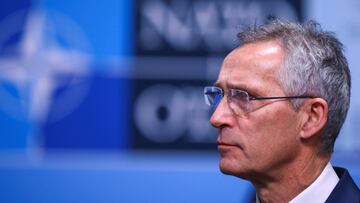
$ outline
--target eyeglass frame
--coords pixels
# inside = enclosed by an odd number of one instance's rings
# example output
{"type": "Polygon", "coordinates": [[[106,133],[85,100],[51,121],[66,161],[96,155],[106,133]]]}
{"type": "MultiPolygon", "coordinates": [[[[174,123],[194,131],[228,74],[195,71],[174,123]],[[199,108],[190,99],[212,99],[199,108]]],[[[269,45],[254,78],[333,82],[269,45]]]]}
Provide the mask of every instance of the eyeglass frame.
{"type": "MultiPolygon", "coordinates": [[[[231,88],[227,90],[233,94],[227,94],[228,101],[231,101],[231,98],[234,97],[234,93],[232,92],[240,92],[247,96],[242,98],[246,98],[246,105],[248,106],[250,103],[250,101],[259,100],[265,100],[284,99],[302,99],[315,98],[312,96],[303,95],[293,96],[281,96],[261,97],[255,97],[251,95],[247,92],[243,90],[234,88],[231,88]]],[[[213,107],[217,107],[223,97],[224,99],[225,92],[223,89],[217,86],[207,86],[205,87],[204,88],[204,95],[206,104],[213,107]],[[219,100],[219,101],[213,103],[217,103],[212,105],[208,97],[209,87],[211,90],[215,89],[219,90],[221,94],[218,94],[221,96],[219,100]]],[[[246,110],[242,109],[245,113],[253,112],[251,110],[245,109],[246,110]]],[[[235,111],[231,106],[230,104],[230,108],[233,110],[231,111],[235,111]]]]}

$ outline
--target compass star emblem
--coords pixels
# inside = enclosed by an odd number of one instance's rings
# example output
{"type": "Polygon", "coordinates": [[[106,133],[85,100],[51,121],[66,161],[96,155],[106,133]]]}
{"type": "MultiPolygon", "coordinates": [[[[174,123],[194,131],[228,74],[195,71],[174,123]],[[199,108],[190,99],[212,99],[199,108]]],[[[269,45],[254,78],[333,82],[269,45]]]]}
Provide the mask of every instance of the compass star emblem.
{"type": "Polygon", "coordinates": [[[11,15],[0,22],[0,29],[8,31],[0,33],[0,68],[0,108],[10,115],[19,118],[25,118],[35,122],[40,123],[51,117],[54,120],[62,118],[73,110],[81,101],[86,94],[90,83],[86,78],[89,74],[89,66],[91,63],[90,47],[86,37],[77,24],[65,16],[55,12],[49,13],[35,11],[31,11],[28,16],[25,26],[20,26],[21,15],[24,16],[24,12],[18,12],[11,15]],[[6,45],[9,40],[17,33],[21,32],[22,36],[18,43],[10,46],[6,45]],[[60,108],[53,111],[54,115],[49,116],[49,110],[54,103],[59,104],[60,108]],[[55,92],[61,87],[63,92],[55,97],[55,92]]]}

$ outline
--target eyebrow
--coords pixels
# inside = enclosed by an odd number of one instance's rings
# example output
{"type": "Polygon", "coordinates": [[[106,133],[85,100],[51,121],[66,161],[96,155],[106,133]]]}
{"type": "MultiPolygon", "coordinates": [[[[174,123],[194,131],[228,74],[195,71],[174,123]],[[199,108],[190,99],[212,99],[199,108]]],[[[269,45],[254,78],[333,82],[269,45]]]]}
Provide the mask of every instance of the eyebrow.
{"type": "Polygon", "coordinates": [[[222,81],[216,81],[214,84],[214,86],[219,87],[223,89],[227,88],[234,89],[238,89],[247,92],[251,95],[255,96],[259,96],[263,94],[265,94],[257,88],[256,87],[252,87],[246,84],[236,83],[231,83],[227,81],[225,81],[225,87],[222,81]]]}
{"type": "Polygon", "coordinates": [[[249,86],[245,84],[235,83],[231,83],[227,81],[225,81],[225,87],[224,86],[223,82],[219,81],[217,81],[212,85],[223,88],[228,87],[226,88],[231,88],[245,90],[249,89],[249,86]]]}

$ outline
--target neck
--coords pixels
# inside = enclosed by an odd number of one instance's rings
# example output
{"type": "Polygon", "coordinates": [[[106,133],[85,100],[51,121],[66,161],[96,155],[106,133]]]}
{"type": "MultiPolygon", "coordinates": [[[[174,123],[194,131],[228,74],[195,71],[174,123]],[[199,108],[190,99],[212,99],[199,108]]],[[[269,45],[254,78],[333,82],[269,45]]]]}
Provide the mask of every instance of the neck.
{"type": "Polygon", "coordinates": [[[252,181],[256,189],[257,194],[259,198],[262,203],[281,202],[288,202],[290,201],[304,190],[316,180],[316,179],[321,173],[330,159],[330,156],[325,156],[319,157],[319,155],[314,155],[313,153],[308,156],[303,156],[297,160],[294,160],[294,162],[285,166],[280,169],[278,168],[273,171],[269,171],[266,176],[252,181]]]}

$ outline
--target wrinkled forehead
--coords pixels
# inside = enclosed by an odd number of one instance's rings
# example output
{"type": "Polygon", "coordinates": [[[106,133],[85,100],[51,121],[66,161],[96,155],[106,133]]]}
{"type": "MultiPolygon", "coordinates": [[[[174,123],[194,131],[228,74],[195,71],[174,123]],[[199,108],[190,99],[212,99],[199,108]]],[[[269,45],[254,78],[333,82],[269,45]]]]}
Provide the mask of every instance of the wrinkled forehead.
{"type": "Polygon", "coordinates": [[[225,58],[220,71],[218,79],[217,84],[221,84],[222,87],[229,83],[234,83],[249,82],[250,78],[255,84],[256,80],[263,82],[275,82],[272,80],[277,80],[278,73],[281,67],[282,67],[284,54],[282,47],[278,43],[274,41],[268,41],[266,42],[259,42],[255,43],[247,44],[235,49],[229,54],[225,58]]]}

